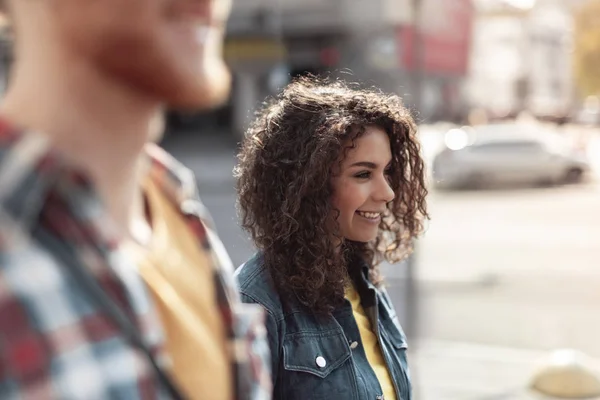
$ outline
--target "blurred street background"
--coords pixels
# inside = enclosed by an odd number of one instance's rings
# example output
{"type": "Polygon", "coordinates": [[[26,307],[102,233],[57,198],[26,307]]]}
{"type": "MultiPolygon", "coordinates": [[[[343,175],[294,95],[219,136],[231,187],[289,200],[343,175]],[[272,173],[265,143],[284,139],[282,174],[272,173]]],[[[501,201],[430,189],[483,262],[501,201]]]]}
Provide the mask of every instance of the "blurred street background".
{"type": "MultiPolygon", "coordinates": [[[[526,390],[538,368],[554,350],[571,349],[587,354],[592,374],[600,378],[600,251],[600,80],[600,0],[236,0],[224,50],[235,80],[230,102],[214,112],[198,114],[173,110],[168,113],[168,130],[162,145],[196,172],[203,201],[211,211],[221,237],[236,266],[253,254],[252,244],[238,226],[233,175],[236,148],[254,111],[266,97],[275,94],[294,77],[309,73],[359,82],[401,95],[414,113],[429,170],[431,222],[412,259],[405,264],[384,266],[388,287],[408,335],[416,400],[520,399],[533,394],[526,390]]],[[[5,65],[10,62],[10,38],[3,42],[5,65]]]]}

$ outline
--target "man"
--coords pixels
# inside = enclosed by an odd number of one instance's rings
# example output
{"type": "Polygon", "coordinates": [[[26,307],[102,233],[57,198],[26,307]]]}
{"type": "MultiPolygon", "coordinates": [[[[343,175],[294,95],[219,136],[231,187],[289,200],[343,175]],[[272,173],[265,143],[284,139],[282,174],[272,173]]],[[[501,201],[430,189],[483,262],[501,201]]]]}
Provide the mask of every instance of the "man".
{"type": "Polygon", "coordinates": [[[230,79],[220,54],[223,32],[230,7],[229,0],[4,0],[4,5],[15,33],[16,59],[7,93],[0,109],[0,399],[145,399],[168,398],[213,399],[267,399],[270,392],[261,312],[241,305],[232,280],[232,267],[196,195],[192,174],[154,146],[161,107],[207,108],[226,98],[230,79]]]}

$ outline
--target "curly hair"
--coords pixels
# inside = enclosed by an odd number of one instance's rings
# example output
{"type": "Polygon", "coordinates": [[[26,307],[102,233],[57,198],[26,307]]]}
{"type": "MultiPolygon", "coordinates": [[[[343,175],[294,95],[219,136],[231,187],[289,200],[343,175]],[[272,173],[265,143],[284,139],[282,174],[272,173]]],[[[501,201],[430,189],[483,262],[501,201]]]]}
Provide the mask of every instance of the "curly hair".
{"type": "Polygon", "coordinates": [[[381,282],[378,265],[381,261],[400,262],[412,252],[413,239],[423,231],[423,221],[427,217],[424,167],[414,121],[398,96],[384,94],[377,90],[360,90],[340,81],[327,81],[312,77],[304,77],[296,80],[286,87],[280,95],[266,103],[249,129],[242,143],[235,172],[241,225],[251,236],[256,246],[263,254],[265,263],[281,296],[295,298],[317,313],[330,313],[342,300],[352,258],[358,256],[369,265],[369,279],[378,286],[381,282]],[[348,150],[355,147],[355,140],[363,134],[366,126],[377,126],[385,130],[390,140],[392,156],[390,182],[395,195],[381,221],[377,238],[371,243],[351,242],[340,237],[338,222],[331,223],[332,217],[338,215],[331,202],[333,191],[331,177],[348,150]]]}

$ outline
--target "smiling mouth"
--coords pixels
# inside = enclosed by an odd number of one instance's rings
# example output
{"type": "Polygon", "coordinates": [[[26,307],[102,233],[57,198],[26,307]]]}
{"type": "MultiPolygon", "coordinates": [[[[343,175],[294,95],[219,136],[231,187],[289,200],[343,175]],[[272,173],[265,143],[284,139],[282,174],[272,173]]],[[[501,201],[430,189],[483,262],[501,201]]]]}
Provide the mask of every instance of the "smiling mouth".
{"type": "Polygon", "coordinates": [[[379,212],[366,212],[357,210],[356,213],[360,216],[369,220],[371,220],[375,221],[380,219],[381,217],[381,213],[379,212]]]}

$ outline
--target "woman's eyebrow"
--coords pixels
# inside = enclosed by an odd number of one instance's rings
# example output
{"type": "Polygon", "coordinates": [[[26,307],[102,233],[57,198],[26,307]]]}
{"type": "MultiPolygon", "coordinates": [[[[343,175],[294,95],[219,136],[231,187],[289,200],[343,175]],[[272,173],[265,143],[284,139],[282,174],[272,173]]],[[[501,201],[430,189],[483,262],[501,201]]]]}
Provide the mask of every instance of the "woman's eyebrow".
{"type": "Polygon", "coordinates": [[[369,161],[359,161],[350,165],[350,167],[361,166],[361,167],[365,167],[371,169],[377,169],[377,164],[369,161]]]}

